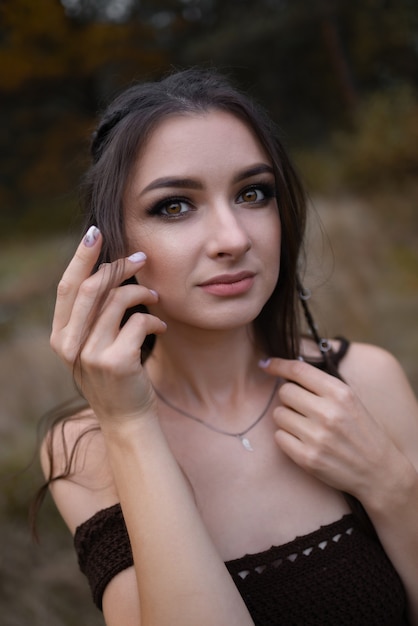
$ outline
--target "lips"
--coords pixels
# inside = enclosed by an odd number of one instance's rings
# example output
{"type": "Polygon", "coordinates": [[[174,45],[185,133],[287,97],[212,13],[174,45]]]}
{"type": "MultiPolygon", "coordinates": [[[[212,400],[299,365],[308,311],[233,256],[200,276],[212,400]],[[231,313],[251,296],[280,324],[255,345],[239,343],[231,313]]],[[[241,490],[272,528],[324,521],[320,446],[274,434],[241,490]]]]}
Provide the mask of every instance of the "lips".
{"type": "Polygon", "coordinates": [[[254,283],[255,275],[253,272],[245,271],[233,274],[224,274],[212,277],[212,278],[200,284],[199,287],[206,293],[216,297],[228,298],[242,296],[250,291],[254,283]]]}
{"type": "Polygon", "coordinates": [[[235,274],[224,274],[216,276],[206,281],[201,283],[200,286],[205,286],[221,284],[231,284],[239,282],[244,280],[249,279],[254,277],[254,273],[247,271],[243,271],[235,274]]]}

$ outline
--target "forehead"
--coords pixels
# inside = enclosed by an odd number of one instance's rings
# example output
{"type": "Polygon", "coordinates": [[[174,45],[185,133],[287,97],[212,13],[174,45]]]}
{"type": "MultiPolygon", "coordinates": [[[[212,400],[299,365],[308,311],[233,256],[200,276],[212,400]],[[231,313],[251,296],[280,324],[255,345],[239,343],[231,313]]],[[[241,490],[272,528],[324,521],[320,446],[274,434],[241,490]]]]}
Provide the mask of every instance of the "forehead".
{"type": "Polygon", "coordinates": [[[255,161],[271,164],[271,160],[252,128],[234,115],[223,111],[210,111],[206,113],[178,115],[167,118],[156,126],[138,158],[134,173],[138,183],[146,183],[149,178],[168,175],[181,175],[192,170],[197,174],[210,168],[245,167],[255,161]]]}

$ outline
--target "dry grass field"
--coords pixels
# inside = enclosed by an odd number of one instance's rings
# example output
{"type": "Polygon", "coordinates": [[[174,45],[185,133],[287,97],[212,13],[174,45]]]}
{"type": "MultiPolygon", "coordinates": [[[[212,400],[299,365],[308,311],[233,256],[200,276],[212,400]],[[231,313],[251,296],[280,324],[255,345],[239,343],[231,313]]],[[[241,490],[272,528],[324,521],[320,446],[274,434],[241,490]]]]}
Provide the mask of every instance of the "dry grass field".
{"type": "MultiPolygon", "coordinates": [[[[70,236],[42,241],[9,243],[0,249],[0,531],[2,545],[0,563],[0,601],[2,626],[97,626],[103,623],[102,617],[92,604],[85,580],[78,571],[70,537],[49,501],[42,510],[39,520],[40,545],[33,542],[28,529],[27,514],[30,498],[41,480],[37,461],[31,464],[36,445],[37,423],[43,413],[72,395],[73,389],[69,375],[49,349],[48,338],[55,285],[75,244],[70,236]]],[[[314,199],[314,206],[327,234],[322,233],[316,219],[310,224],[311,258],[305,282],[313,291],[312,303],[322,334],[330,336],[343,334],[351,339],[377,343],[391,350],[399,358],[418,393],[418,226],[416,205],[410,196],[401,200],[396,192],[371,200],[349,197],[314,199]]]]}

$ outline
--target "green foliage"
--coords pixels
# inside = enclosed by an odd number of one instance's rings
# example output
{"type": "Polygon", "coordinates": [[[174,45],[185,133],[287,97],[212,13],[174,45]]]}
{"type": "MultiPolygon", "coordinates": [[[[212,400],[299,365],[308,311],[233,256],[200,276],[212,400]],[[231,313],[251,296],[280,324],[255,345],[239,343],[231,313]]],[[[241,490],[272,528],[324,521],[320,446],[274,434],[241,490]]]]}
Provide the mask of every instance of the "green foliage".
{"type": "MultiPolygon", "coordinates": [[[[58,0],[16,0],[0,3],[0,94],[3,116],[0,131],[0,223],[3,235],[10,229],[46,230],[48,221],[59,227],[67,223],[68,211],[48,216],[43,208],[52,199],[56,205],[76,186],[88,155],[88,141],[98,111],[113,93],[134,79],[158,75],[173,66],[187,66],[199,63],[229,69],[233,77],[267,107],[284,130],[288,143],[304,151],[316,180],[321,178],[318,165],[306,150],[325,144],[325,140],[339,128],[346,126],[371,93],[387,92],[399,83],[417,85],[417,64],[418,8],[415,0],[332,0],[319,0],[307,9],[306,0],[136,0],[128,3],[123,19],[111,19],[112,7],[118,0],[81,0],[62,3],[58,0]],[[66,12],[63,5],[75,7],[66,12]]],[[[334,153],[322,178],[334,180],[336,166],[334,153]]]]}
{"type": "Polygon", "coordinates": [[[157,49],[151,50],[155,35],[147,25],[140,22],[132,22],[120,24],[88,22],[84,23],[69,19],[58,0],[14,0],[13,3],[1,3],[0,8],[0,28],[1,38],[0,61],[1,91],[8,93],[15,92],[29,82],[56,79],[62,81],[76,74],[79,80],[85,77],[93,78],[96,73],[107,69],[111,72],[116,69],[123,74],[123,65],[128,64],[131,70],[136,63],[141,66],[154,68],[154,63],[159,63],[162,59],[157,49]]]}
{"type": "Polygon", "coordinates": [[[357,111],[354,119],[353,130],[336,133],[333,139],[333,144],[337,157],[341,164],[341,177],[345,184],[354,188],[367,188],[384,185],[388,182],[397,183],[416,177],[418,173],[418,100],[417,93],[407,85],[384,93],[376,93],[367,98],[357,111]]]}
{"type": "MultiPolygon", "coordinates": [[[[0,222],[3,237],[6,229],[23,221],[40,230],[45,228],[44,211],[39,213],[36,224],[34,207],[40,207],[43,202],[65,198],[69,191],[73,190],[84,168],[88,152],[88,143],[98,109],[110,94],[132,79],[133,75],[155,71],[164,62],[165,54],[157,45],[154,31],[145,23],[134,21],[120,24],[87,22],[82,23],[68,18],[58,0],[14,0],[14,3],[0,3],[0,96],[2,104],[2,123],[0,133],[0,222]],[[26,219],[28,211],[33,215],[26,219]]],[[[63,213],[61,220],[54,214],[50,220],[61,227],[67,223],[67,213],[63,213]]]]}
{"type": "Polygon", "coordinates": [[[418,175],[418,94],[410,85],[400,85],[384,92],[375,93],[365,98],[355,111],[350,124],[343,129],[334,132],[327,143],[324,143],[320,149],[302,149],[296,152],[296,160],[311,189],[322,191],[348,190],[369,191],[411,183],[418,175]]]}

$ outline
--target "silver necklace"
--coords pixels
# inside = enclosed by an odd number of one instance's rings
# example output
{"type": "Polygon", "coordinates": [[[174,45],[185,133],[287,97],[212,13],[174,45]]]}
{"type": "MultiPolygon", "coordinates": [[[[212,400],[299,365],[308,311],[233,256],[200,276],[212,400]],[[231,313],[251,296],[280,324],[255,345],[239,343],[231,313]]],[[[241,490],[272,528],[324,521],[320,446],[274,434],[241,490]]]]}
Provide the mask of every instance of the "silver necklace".
{"type": "Polygon", "coordinates": [[[278,379],[275,384],[267,403],[262,412],[251,425],[241,432],[233,433],[225,431],[186,411],[174,405],[168,400],[154,387],[154,390],[158,398],[169,407],[176,412],[201,424],[214,432],[238,439],[246,450],[250,452],[254,450],[249,440],[245,435],[256,426],[266,414],[272,402],[280,381],[278,379]]]}

